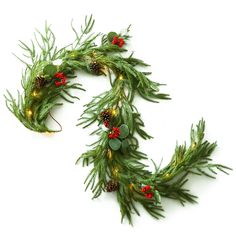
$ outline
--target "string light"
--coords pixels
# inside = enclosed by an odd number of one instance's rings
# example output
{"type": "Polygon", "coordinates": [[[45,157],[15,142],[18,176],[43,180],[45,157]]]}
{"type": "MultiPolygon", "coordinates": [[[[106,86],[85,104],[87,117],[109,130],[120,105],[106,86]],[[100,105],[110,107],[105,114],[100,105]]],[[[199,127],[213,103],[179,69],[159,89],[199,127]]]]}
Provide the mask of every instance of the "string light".
{"type": "Polygon", "coordinates": [[[70,59],[76,59],[78,56],[78,52],[72,52],[72,54],[71,52],[69,56],[72,58],[70,59]]]}
{"type": "Polygon", "coordinates": [[[124,78],[122,74],[121,73],[118,77],[118,80],[123,80],[124,78]]]}
{"type": "Polygon", "coordinates": [[[167,179],[171,176],[169,175],[171,174],[167,173],[163,176],[167,179]]]}
{"type": "Polygon", "coordinates": [[[35,90],[32,92],[32,96],[36,98],[39,97],[40,93],[35,90]]]}
{"type": "Polygon", "coordinates": [[[119,170],[119,168],[118,167],[114,167],[112,170],[112,172],[115,177],[118,176],[119,170]]]}
{"type": "Polygon", "coordinates": [[[76,57],[75,53],[71,53],[70,55],[72,59],[75,59],[76,57]]]}
{"type": "Polygon", "coordinates": [[[196,147],[196,142],[193,142],[191,146],[191,149],[195,149],[196,147]]]}
{"type": "Polygon", "coordinates": [[[26,116],[29,118],[31,118],[33,114],[33,111],[31,109],[27,109],[26,112],[26,116]]]}
{"type": "Polygon", "coordinates": [[[111,109],[111,112],[112,116],[116,116],[118,112],[117,113],[117,109],[111,109]]]}
{"type": "Polygon", "coordinates": [[[55,133],[53,132],[47,131],[43,133],[43,134],[47,136],[51,136],[55,133]]]}

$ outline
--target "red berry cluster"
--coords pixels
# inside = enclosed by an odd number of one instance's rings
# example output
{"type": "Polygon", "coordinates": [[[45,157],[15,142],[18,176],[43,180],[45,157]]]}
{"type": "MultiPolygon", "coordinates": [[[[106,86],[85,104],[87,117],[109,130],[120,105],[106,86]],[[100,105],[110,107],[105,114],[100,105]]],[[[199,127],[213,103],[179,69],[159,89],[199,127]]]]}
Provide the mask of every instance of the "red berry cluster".
{"type": "Polygon", "coordinates": [[[55,74],[54,77],[58,80],[55,80],[55,84],[57,88],[58,87],[62,85],[65,85],[66,83],[66,79],[67,79],[64,73],[63,72],[59,72],[55,74]]]}
{"type": "Polygon", "coordinates": [[[120,133],[120,129],[117,127],[113,127],[111,132],[108,134],[108,138],[111,139],[115,139],[119,137],[120,133]]]}
{"type": "Polygon", "coordinates": [[[153,193],[151,191],[151,186],[149,185],[145,185],[147,186],[142,187],[141,191],[144,193],[145,193],[145,197],[148,199],[151,199],[153,197],[153,193]]]}
{"type": "Polygon", "coordinates": [[[120,48],[123,47],[124,43],[125,45],[124,39],[120,37],[120,39],[118,36],[114,36],[112,43],[114,45],[116,45],[120,47],[120,48]]]}

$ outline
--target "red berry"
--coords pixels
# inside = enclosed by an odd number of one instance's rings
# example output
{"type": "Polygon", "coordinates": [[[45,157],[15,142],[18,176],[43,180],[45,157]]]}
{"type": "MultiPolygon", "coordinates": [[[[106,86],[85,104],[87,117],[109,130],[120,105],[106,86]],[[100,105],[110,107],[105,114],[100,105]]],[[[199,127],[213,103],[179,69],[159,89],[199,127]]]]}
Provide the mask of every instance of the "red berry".
{"type": "Polygon", "coordinates": [[[147,199],[151,199],[153,197],[153,193],[146,193],[145,196],[147,199]]]}
{"type": "Polygon", "coordinates": [[[112,129],[114,134],[118,135],[119,137],[120,133],[120,129],[117,127],[113,127],[113,129],[112,129]]]}
{"type": "Polygon", "coordinates": [[[59,81],[55,81],[55,83],[56,87],[57,87],[61,86],[61,82],[59,81]]]}
{"type": "Polygon", "coordinates": [[[142,187],[141,191],[144,193],[146,192],[146,186],[142,187]]]}
{"type": "Polygon", "coordinates": [[[64,73],[63,72],[59,72],[55,74],[54,77],[62,79],[64,77],[65,77],[64,73]]]}
{"type": "Polygon", "coordinates": [[[109,121],[105,121],[103,122],[104,126],[108,128],[109,126],[109,121]]]}
{"type": "Polygon", "coordinates": [[[118,36],[114,36],[112,43],[114,45],[116,45],[118,42],[118,36]]]}
{"type": "Polygon", "coordinates": [[[123,38],[119,38],[118,36],[114,36],[112,43],[114,45],[116,45],[120,47],[121,48],[124,44],[125,43],[123,38]]]}
{"type": "Polygon", "coordinates": [[[142,187],[141,191],[143,192],[147,192],[147,191],[151,190],[151,186],[149,185],[145,185],[147,186],[142,187]]]}
{"type": "Polygon", "coordinates": [[[62,85],[65,85],[66,83],[66,77],[64,73],[63,72],[59,72],[57,73],[53,76],[57,79],[58,79],[60,80],[56,80],[55,83],[56,87],[58,87],[62,85]]]}
{"type": "Polygon", "coordinates": [[[147,191],[151,190],[151,186],[150,185],[146,185],[146,191],[147,191]]]}
{"type": "Polygon", "coordinates": [[[120,129],[117,127],[113,127],[111,132],[110,132],[108,136],[110,139],[114,139],[119,137],[120,133],[120,129]]]}
{"type": "Polygon", "coordinates": [[[108,136],[109,139],[114,139],[114,134],[113,133],[109,133],[108,136]]]}
{"type": "Polygon", "coordinates": [[[119,44],[118,45],[120,48],[123,47],[124,43],[124,39],[122,38],[119,39],[119,44]]]}

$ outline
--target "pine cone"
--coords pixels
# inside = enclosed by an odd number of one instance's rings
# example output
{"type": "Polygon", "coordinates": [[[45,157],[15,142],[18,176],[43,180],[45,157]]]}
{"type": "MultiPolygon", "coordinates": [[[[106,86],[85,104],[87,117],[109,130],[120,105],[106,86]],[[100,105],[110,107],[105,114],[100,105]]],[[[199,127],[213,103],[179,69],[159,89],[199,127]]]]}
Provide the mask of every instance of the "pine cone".
{"type": "Polygon", "coordinates": [[[37,89],[41,89],[46,83],[46,82],[45,78],[41,76],[37,76],[35,80],[35,86],[37,89]]]}
{"type": "Polygon", "coordinates": [[[118,182],[114,180],[111,180],[107,182],[106,187],[106,191],[109,192],[117,191],[119,187],[119,182],[118,182]]]}
{"type": "Polygon", "coordinates": [[[111,117],[111,114],[109,110],[104,110],[106,111],[101,112],[100,116],[102,121],[105,122],[106,121],[110,121],[111,117]]]}
{"type": "Polygon", "coordinates": [[[93,62],[89,65],[90,70],[95,74],[98,75],[102,74],[102,70],[103,68],[101,64],[95,61],[93,62]]]}

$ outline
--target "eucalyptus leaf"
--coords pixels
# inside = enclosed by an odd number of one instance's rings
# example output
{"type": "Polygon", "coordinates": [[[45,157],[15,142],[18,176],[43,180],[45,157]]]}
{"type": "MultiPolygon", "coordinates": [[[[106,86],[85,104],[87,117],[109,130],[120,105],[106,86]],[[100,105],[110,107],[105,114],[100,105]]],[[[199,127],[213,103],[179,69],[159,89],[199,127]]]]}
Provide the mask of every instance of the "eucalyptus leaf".
{"type": "Polygon", "coordinates": [[[122,139],[121,148],[123,153],[125,153],[126,152],[128,147],[129,147],[129,144],[127,140],[125,138],[123,141],[122,139]]]}
{"type": "Polygon", "coordinates": [[[117,36],[117,33],[115,32],[109,32],[107,36],[108,41],[111,42],[112,42],[115,36],[117,36]]]}
{"type": "Polygon", "coordinates": [[[57,67],[56,66],[52,64],[48,64],[48,65],[44,67],[43,72],[45,75],[48,75],[52,77],[56,74],[57,70],[57,67]]]}
{"type": "Polygon", "coordinates": [[[109,146],[110,146],[112,150],[116,151],[116,150],[120,149],[121,145],[121,141],[118,139],[110,139],[109,142],[109,146]]]}
{"type": "Polygon", "coordinates": [[[155,202],[156,206],[157,205],[161,204],[161,198],[160,193],[156,190],[155,190],[154,194],[155,202]]]}
{"type": "Polygon", "coordinates": [[[120,134],[119,138],[123,139],[127,137],[129,134],[129,129],[127,125],[126,124],[122,124],[119,128],[120,130],[120,134]]]}

